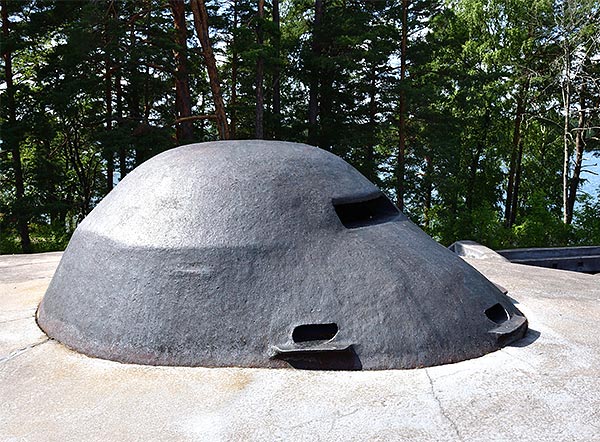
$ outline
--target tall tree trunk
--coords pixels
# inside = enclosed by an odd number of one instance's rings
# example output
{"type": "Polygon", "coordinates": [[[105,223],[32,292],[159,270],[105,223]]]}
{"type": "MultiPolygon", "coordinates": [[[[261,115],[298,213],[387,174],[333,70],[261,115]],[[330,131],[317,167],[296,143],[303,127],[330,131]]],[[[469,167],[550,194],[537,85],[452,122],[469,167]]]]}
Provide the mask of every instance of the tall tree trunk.
{"type": "Polygon", "coordinates": [[[369,140],[366,144],[366,165],[367,177],[372,182],[376,181],[377,176],[374,151],[376,143],[376,117],[377,109],[376,96],[377,92],[376,83],[377,73],[376,64],[373,62],[370,69],[369,90],[369,140]]]}
{"type": "Polygon", "coordinates": [[[28,220],[25,212],[24,201],[24,182],[20,151],[19,140],[15,135],[16,123],[16,110],[15,93],[12,69],[12,54],[10,44],[10,23],[8,15],[7,4],[7,0],[2,0],[1,4],[2,10],[2,25],[3,45],[4,49],[2,56],[4,61],[6,89],[6,101],[5,105],[8,112],[8,124],[9,128],[4,135],[4,139],[5,147],[12,153],[12,163],[14,171],[15,187],[15,213],[17,220],[17,226],[21,242],[21,248],[24,253],[32,253],[32,248],[29,233],[28,220]]]}
{"type": "Polygon", "coordinates": [[[239,60],[238,59],[237,39],[238,19],[238,0],[233,0],[233,29],[232,52],[231,75],[231,84],[230,107],[231,124],[230,125],[230,136],[233,140],[236,138],[237,124],[237,72],[239,60]]]}
{"type": "Polygon", "coordinates": [[[323,21],[324,11],[323,0],[315,0],[315,11],[311,46],[312,58],[310,62],[310,79],[309,92],[308,115],[308,143],[316,146],[318,133],[317,121],[319,110],[319,82],[320,70],[318,66],[317,58],[321,56],[321,50],[322,46],[320,40],[321,36],[320,27],[323,21]]]}
{"type": "Polygon", "coordinates": [[[465,205],[468,211],[471,211],[473,208],[473,203],[474,193],[476,182],[477,176],[477,172],[479,164],[483,150],[483,146],[484,140],[480,140],[477,146],[476,150],[473,154],[469,168],[468,178],[467,183],[466,190],[465,205]]]}
{"type": "Polygon", "coordinates": [[[194,17],[194,22],[198,38],[201,44],[206,65],[214,104],[217,124],[220,138],[225,140],[230,138],[229,130],[225,110],[215,58],[212,49],[209,37],[208,16],[204,0],[191,0],[191,4],[194,17]]]}
{"type": "Polygon", "coordinates": [[[488,135],[491,116],[488,105],[487,104],[482,126],[482,133],[475,152],[473,155],[469,170],[465,205],[470,212],[473,208],[473,203],[475,188],[476,188],[477,172],[484,149],[487,142],[488,135]]]}
{"type": "Polygon", "coordinates": [[[509,227],[515,225],[518,208],[518,201],[522,170],[523,145],[523,141],[522,137],[519,141],[519,146],[516,161],[513,194],[512,192],[512,198],[510,202],[511,206],[511,209],[509,221],[509,227]]]}
{"type": "Polygon", "coordinates": [[[332,94],[333,86],[333,80],[334,76],[328,72],[328,69],[321,72],[322,77],[320,81],[319,92],[319,104],[318,108],[319,122],[319,128],[317,138],[317,146],[323,149],[339,154],[339,153],[334,152],[332,134],[335,130],[332,126],[331,122],[332,118],[333,96],[332,94]]]}
{"type": "Polygon", "coordinates": [[[467,189],[466,206],[470,212],[473,208],[473,199],[475,195],[475,189],[477,185],[477,169],[479,169],[479,163],[487,142],[491,118],[489,106],[490,105],[486,104],[482,127],[482,133],[474,153],[469,170],[469,180],[467,184],[467,189]]]}
{"type": "Polygon", "coordinates": [[[151,109],[152,107],[150,93],[150,81],[151,75],[150,70],[150,66],[146,65],[145,68],[143,93],[144,91],[143,108],[144,109],[143,116],[143,122],[147,127],[149,126],[151,109]]]}
{"type": "MultiPolygon", "coordinates": [[[[120,128],[122,126],[123,116],[123,96],[121,80],[121,73],[120,68],[115,76],[115,79],[116,111],[117,123],[120,128]]],[[[124,178],[127,173],[127,168],[126,163],[127,153],[125,145],[122,143],[120,143],[119,148],[119,165],[120,181],[124,178]]]]}
{"type": "Polygon", "coordinates": [[[263,92],[264,74],[264,58],[262,52],[264,40],[263,31],[264,9],[264,0],[258,0],[257,27],[257,42],[259,49],[256,67],[256,98],[255,121],[255,138],[260,139],[264,139],[264,96],[263,92]]]}
{"type": "MultiPolygon", "coordinates": [[[[169,4],[173,15],[175,32],[175,41],[176,45],[173,51],[176,65],[175,76],[176,102],[177,119],[184,119],[191,116],[192,112],[191,98],[187,65],[187,32],[185,14],[185,5],[184,0],[169,0],[169,4]]],[[[193,122],[184,120],[176,124],[176,136],[178,144],[184,144],[193,140],[193,122]]]]}
{"type": "MultiPolygon", "coordinates": [[[[150,110],[150,97],[149,82],[150,78],[149,65],[145,66],[143,81],[143,88],[142,107],[143,111],[140,115],[140,123],[134,131],[133,134],[142,138],[147,134],[150,128],[149,124],[150,110]]],[[[150,156],[150,152],[153,146],[149,146],[145,143],[142,144],[137,140],[135,150],[135,162],[136,166],[141,164],[150,156]]]]}
{"type": "Polygon", "coordinates": [[[562,175],[563,193],[563,221],[566,225],[568,222],[568,190],[570,163],[570,151],[569,144],[570,130],[569,130],[571,99],[570,81],[571,65],[569,44],[567,40],[564,44],[564,75],[562,87],[562,93],[564,112],[563,143],[563,171],[562,175]]]}
{"type": "Polygon", "coordinates": [[[406,135],[406,96],[405,92],[406,82],[406,58],[408,27],[407,17],[408,15],[408,0],[402,0],[402,16],[400,70],[400,85],[399,106],[398,127],[399,137],[397,154],[396,175],[396,205],[401,211],[404,210],[405,178],[406,135]]]}
{"type": "Polygon", "coordinates": [[[508,178],[504,218],[506,227],[511,227],[516,219],[516,214],[517,206],[512,204],[518,202],[518,193],[515,189],[515,182],[517,173],[520,173],[520,168],[522,157],[523,148],[522,141],[522,125],[527,105],[527,98],[530,82],[530,76],[527,76],[525,82],[521,88],[517,96],[517,103],[514,124],[512,144],[511,155],[508,178]]]}
{"type": "Polygon", "coordinates": [[[272,17],[274,30],[273,49],[274,47],[276,62],[273,70],[272,89],[272,93],[273,133],[273,139],[280,139],[281,135],[281,104],[280,81],[281,70],[280,65],[280,44],[281,40],[280,27],[280,23],[279,0],[273,0],[272,5],[272,17]]]}
{"type": "MultiPolygon", "coordinates": [[[[112,131],[113,119],[112,97],[113,93],[112,76],[113,68],[110,56],[109,55],[109,41],[110,37],[108,34],[109,30],[107,24],[105,31],[107,35],[105,35],[105,43],[105,94],[106,118],[106,131],[110,133],[112,131]]],[[[104,153],[107,162],[106,185],[106,193],[110,192],[113,188],[114,178],[114,153],[111,146],[104,146],[104,153]]]]}
{"type": "MultiPolygon", "coordinates": [[[[126,96],[128,103],[129,113],[129,117],[135,125],[132,132],[133,138],[133,146],[134,166],[140,165],[141,160],[141,154],[138,140],[135,138],[136,134],[136,130],[142,123],[142,113],[140,107],[140,84],[137,70],[140,63],[140,59],[135,52],[133,52],[131,58],[128,68],[129,77],[128,92],[126,96]]],[[[131,49],[137,46],[137,40],[135,30],[135,24],[132,23],[129,35],[129,43],[131,49]]]]}
{"type": "MultiPolygon", "coordinates": [[[[206,104],[208,100],[207,96],[204,91],[203,89],[200,93],[200,114],[202,115],[206,115],[207,113],[207,106],[206,104]]],[[[205,120],[200,120],[200,127],[199,138],[204,141],[207,137],[207,129],[205,124],[205,120]]]]}
{"type": "Polygon", "coordinates": [[[424,205],[423,222],[424,227],[428,228],[430,224],[430,214],[432,202],[433,186],[432,178],[433,172],[433,165],[431,157],[429,155],[425,157],[425,175],[424,179],[425,195],[424,205]]]}
{"type": "MultiPolygon", "coordinates": [[[[105,93],[106,115],[106,128],[107,132],[112,132],[112,75],[111,71],[112,67],[108,56],[105,61],[106,74],[105,77],[105,93]]],[[[114,152],[110,146],[105,146],[105,153],[107,164],[106,188],[107,193],[112,190],[114,181],[114,152]]]]}
{"type": "Polygon", "coordinates": [[[576,201],[577,191],[580,183],[580,179],[585,142],[584,138],[585,116],[585,92],[586,88],[584,82],[582,82],[580,87],[579,108],[579,114],[577,131],[575,141],[575,158],[573,170],[573,175],[570,181],[567,210],[567,224],[572,224],[574,207],[576,201]]]}

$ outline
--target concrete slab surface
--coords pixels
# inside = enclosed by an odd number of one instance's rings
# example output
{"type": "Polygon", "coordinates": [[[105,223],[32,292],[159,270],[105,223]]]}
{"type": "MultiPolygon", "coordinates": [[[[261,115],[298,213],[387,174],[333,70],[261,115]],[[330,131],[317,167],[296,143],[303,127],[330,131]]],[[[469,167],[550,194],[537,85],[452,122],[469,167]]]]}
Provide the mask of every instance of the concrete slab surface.
{"type": "Polygon", "coordinates": [[[0,441],[122,441],[222,440],[383,441],[408,440],[426,441],[600,441],[600,280],[597,276],[513,264],[484,255],[482,259],[464,258],[484,275],[506,289],[529,320],[530,330],[524,340],[478,359],[425,369],[357,372],[325,372],[288,369],[190,368],[129,365],[87,357],[47,338],[35,323],[34,313],[62,254],[0,256],[0,441]]]}

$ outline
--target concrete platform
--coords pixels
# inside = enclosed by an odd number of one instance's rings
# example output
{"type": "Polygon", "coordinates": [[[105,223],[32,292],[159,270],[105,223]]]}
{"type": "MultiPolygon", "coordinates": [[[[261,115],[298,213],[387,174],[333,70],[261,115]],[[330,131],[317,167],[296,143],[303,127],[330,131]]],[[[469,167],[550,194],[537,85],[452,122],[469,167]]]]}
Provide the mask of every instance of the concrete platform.
{"type": "Polygon", "coordinates": [[[446,441],[600,441],[600,277],[591,275],[512,264],[487,252],[476,258],[464,258],[494,282],[505,287],[529,320],[530,330],[524,341],[471,361],[424,369],[362,372],[319,372],[288,369],[222,369],[155,367],[122,364],[83,356],[46,337],[35,324],[34,313],[60,258],[60,253],[0,257],[0,440],[5,441],[225,440],[378,441],[409,440],[446,441]]]}

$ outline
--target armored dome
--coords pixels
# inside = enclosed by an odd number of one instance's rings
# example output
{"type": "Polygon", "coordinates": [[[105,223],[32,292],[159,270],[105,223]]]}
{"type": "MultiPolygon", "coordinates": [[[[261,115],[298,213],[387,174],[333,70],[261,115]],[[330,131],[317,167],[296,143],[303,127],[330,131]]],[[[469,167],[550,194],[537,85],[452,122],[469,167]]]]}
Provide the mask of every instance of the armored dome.
{"type": "Polygon", "coordinates": [[[411,223],[373,184],[343,160],[321,149],[301,144],[267,141],[230,141],[188,145],[162,153],[136,168],[101,202],[77,228],[37,313],[39,325],[49,336],[85,354],[128,363],[193,366],[284,367],[343,369],[382,369],[430,366],[479,357],[521,337],[526,332],[527,320],[493,283],[411,223]]]}

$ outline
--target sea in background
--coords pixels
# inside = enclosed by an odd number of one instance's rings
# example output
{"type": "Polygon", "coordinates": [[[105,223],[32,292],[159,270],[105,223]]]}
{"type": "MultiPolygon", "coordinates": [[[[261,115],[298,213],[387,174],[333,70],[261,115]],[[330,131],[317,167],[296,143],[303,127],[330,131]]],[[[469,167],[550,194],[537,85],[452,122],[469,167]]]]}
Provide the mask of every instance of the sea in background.
{"type": "Polygon", "coordinates": [[[600,155],[593,157],[589,158],[584,164],[584,169],[591,172],[586,172],[582,173],[582,176],[586,181],[582,187],[581,186],[581,191],[589,194],[596,199],[600,199],[600,155]]]}

